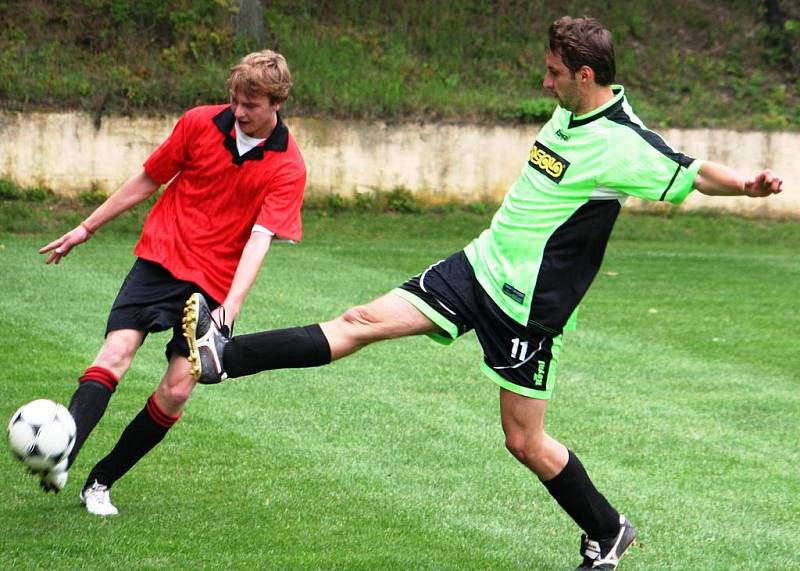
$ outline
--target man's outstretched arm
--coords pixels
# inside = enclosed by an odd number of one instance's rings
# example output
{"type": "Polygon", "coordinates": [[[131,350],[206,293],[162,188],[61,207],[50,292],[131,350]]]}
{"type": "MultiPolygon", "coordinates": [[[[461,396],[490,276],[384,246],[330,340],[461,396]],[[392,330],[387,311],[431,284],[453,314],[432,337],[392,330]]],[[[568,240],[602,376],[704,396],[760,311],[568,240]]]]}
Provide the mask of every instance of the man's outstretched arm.
{"type": "Polygon", "coordinates": [[[701,193],[712,196],[739,196],[764,197],[782,192],[782,179],[770,170],[766,169],[758,173],[752,178],[747,178],[729,167],[709,161],[702,165],[695,180],[694,187],[701,193]]]}
{"type": "Polygon", "coordinates": [[[90,216],[76,227],[40,249],[39,254],[50,253],[46,261],[47,264],[54,263],[58,264],[62,258],[68,254],[72,248],[86,241],[104,224],[153,195],[160,185],[149,177],[143,169],[127,181],[114,193],[105,200],[90,216]]]}

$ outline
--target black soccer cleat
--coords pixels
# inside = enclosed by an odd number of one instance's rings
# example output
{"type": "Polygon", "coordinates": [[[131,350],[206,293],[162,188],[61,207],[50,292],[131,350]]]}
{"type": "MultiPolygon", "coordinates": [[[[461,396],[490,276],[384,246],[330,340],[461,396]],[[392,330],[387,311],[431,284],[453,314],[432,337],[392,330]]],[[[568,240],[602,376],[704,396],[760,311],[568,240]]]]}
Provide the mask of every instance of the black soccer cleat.
{"type": "Polygon", "coordinates": [[[190,353],[191,373],[195,381],[204,384],[216,384],[227,378],[222,359],[224,347],[230,340],[226,333],[227,327],[219,328],[213,318],[205,298],[199,293],[195,293],[190,296],[185,305],[182,323],[182,330],[189,346],[190,353]]]}
{"type": "Polygon", "coordinates": [[[576,571],[592,570],[597,571],[613,571],[618,565],[620,560],[633,543],[636,536],[636,531],[634,527],[624,516],[620,515],[620,527],[618,533],[609,539],[601,540],[592,540],[584,534],[581,538],[581,553],[583,557],[583,561],[576,571]]]}

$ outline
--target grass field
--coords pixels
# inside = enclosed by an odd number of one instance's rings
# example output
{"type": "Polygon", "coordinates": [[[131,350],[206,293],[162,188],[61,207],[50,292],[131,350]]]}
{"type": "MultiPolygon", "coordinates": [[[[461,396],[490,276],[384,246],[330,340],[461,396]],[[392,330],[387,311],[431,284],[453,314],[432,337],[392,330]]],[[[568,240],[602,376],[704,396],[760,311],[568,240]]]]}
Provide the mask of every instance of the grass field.
{"type": "MultiPolygon", "coordinates": [[[[165,333],[150,337],[72,471],[69,487],[57,496],[45,496],[9,454],[0,454],[0,563],[1,569],[417,569],[568,570],[577,565],[579,532],[532,476],[505,451],[498,416],[498,390],[477,371],[481,352],[472,334],[446,349],[420,337],[371,346],[355,357],[322,369],[275,372],[197,389],[183,418],[164,442],[113,489],[119,517],[103,519],[84,514],[76,494],[92,463],[107,452],[152,391],[162,370],[165,333]]],[[[797,286],[800,282],[798,222],[772,222],[697,215],[662,217],[625,215],[620,220],[602,269],[582,308],[578,330],[568,335],[547,429],[579,454],[599,487],[638,526],[640,542],[620,568],[628,570],[770,570],[794,568],[800,552],[800,484],[797,286]]],[[[0,417],[8,418],[18,405],[41,396],[67,402],[79,375],[98,349],[107,311],[130,264],[134,235],[104,230],[56,267],[45,267],[35,249],[55,236],[0,234],[0,417]]],[[[378,295],[469,241],[486,223],[487,215],[316,215],[307,218],[306,239],[300,246],[276,245],[237,325],[237,332],[314,322],[378,295]]]]}

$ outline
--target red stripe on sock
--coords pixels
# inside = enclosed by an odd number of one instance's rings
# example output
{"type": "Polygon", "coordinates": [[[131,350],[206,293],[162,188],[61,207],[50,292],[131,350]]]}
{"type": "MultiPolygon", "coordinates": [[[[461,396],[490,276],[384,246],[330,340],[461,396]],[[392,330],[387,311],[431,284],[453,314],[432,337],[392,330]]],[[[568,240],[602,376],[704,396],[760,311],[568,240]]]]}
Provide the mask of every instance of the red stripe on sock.
{"type": "Polygon", "coordinates": [[[169,428],[175,424],[179,420],[181,415],[171,416],[165,413],[158,405],[155,400],[155,392],[148,400],[146,406],[147,413],[155,423],[165,428],[169,428]]]}
{"type": "Polygon", "coordinates": [[[114,373],[107,369],[102,367],[93,366],[86,369],[78,381],[80,383],[90,380],[100,383],[107,388],[113,393],[116,389],[119,382],[119,378],[114,373]]]}

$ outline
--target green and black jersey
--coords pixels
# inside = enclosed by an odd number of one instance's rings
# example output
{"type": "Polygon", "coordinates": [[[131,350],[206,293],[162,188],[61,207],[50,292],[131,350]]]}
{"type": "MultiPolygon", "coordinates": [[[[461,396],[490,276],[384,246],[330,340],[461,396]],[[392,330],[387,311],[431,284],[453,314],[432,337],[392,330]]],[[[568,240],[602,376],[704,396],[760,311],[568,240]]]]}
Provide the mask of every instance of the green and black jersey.
{"type": "Polygon", "coordinates": [[[586,115],[577,117],[559,106],[534,141],[527,164],[507,194],[490,227],[464,249],[480,285],[504,311],[516,321],[556,335],[564,329],[598,271],[614,222],[627,196],[679,204],[691,190],[701,162],[672,150],[659,135],[644,126],[625,99],[623,87],[615,84],[613,100],[586,115]]]}

